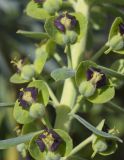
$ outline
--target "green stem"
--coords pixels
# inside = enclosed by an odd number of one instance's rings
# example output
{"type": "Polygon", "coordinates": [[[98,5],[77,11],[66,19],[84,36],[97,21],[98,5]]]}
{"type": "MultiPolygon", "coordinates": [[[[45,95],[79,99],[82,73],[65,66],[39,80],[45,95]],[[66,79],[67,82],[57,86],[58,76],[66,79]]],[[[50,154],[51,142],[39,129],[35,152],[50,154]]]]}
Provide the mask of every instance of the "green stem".
{"type": "Polygon", "coordinates": [[[112,108],[120,112],[124,113],[124,109],[118,105],[113,102],[109,101],[111,102],[107,102],[107,105],[108,103],[111,107],[112,108]]]}
{"type": "Polygon", "coordinates": [[[86,139],[73,149],[70,153],[66,158],[66,159],[74,155],[87,145],[92,142],[93,138],[92,134],[91,136],[90,136],[86,139]]]}
{"type": "Polygon", "coordinates": [[[47,111],[45,115],[42,119],[42,123],[43,121],[44,125],[46,125],[49,129],[53,127],[52,126],[50,122],[48,116],[49,118],[47,111]]]}
{"type": "Polygon", "coordinates": [[[92,61],[96,61],[108,48],[109,47],[105,44],[100,50],[96,52],[96,53],[91,59],[92,61]]]}
{"type": "MultiPolygon", "coordinates": [[[[60,103],[68,106],[71,108],[73,107],[76,99],[77,93],[76,87],[75,86],[75,82],[73,78],[69,78],[71,79],[67,79],[64,84],[63,91],[60,103]]],[[[83,57],[83,54],[85,50],[87,34],[87,30],[86,29],[84,37],[78,42],[75,44],[70,46],[72,47],[70,49],[71,53],[71,57],[72,63],[71,61],[73,69],[76,69],[79,64],[81,61],[83,57]]],[[[69,0],[69,1],[72,5],[75,11],[75,12],[79,12],[83,13],[83,14],[88,20],[89,14],[89,10],[88,6],[85,1],[86,0],[77,0],[77,2],[76,2],[73,0],[69,0]]]]}
{"type": "MultiPolygon", "coordinates": [[[[76,105],[74,106],[70,113],[70,114],[74,114],[78,111],[80,107],[80,103],[83,99],[84,98],[81,94],[81,96],[78,96],[77,99],[76,105]]],[[[73,117],[72,118],[73,120],[73,117]]]]}
{"type": "Polygon", "coordinates": [[[65,66],[65,65],[62,59],[59,55],[58,53],[54,53],[53,57],[55,60],[61,67],[65,66]]]}
{"type": "Polygon", "coordinates": [[[72,63],[71,50],[70,45],[67,45],[66,49],[67,55],[68,68],[72,68],[72,63]]]}
{"type": "Polygon", "coordinates": [[[124,79],[124,75],[113,70],[105,67],[103,66],[98,65],[98,69],[99,68],[105,72],[106,73],[112,76],[123,80],[124,79]]]}
{"type": "Polygon", "coordinates": [[[59,102],[57,98],[48,84],[47,85],[50,97],[54,103],[56,107],[57,106],[59,105],[59,102]]]}
{"type": "Polygon", "coordinates": [[[6,103],[0,103],[0,107],[12,107],[16,104],[13,102],[8,103],[10,102],[8,102],[6,103]]]}

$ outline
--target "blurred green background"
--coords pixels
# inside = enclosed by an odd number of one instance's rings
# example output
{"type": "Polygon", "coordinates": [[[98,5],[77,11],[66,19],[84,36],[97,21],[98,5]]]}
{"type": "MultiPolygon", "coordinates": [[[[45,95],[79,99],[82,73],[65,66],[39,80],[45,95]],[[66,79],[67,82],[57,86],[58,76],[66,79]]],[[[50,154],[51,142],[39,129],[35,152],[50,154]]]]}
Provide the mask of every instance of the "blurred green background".
{"type": "MultiPolygon", "coordinates": [[[[28,1],[29,0],[0,0],[0,102],[14,102],[16,98],[18,89],[23,86],[18,86],[14,85],[9,82],[9,78],[14,72],[14,70],[11,63],[10,63],[12,59],[16,57],[27,56],[31,60],[33,60],[34,56],[35,45],[34,44],[38,42],[21,36],[16,34],[16,30],[20,29],[36,31],[40,31],[43,30],[43,24],[41,21],[37,21],[25,15],[25,7],[28,1]]],[[[124,6],[103,3],[95,6],[91,10],[88,35],[87,42],[87,47],[85,57],[88,58],[105,43],[112,22],[116,16],[120,16],[124,17],[124,9],[123,11],[124,6]]],[[[97,125],[101,119],[105,118],[107,122],[111,128],[115,127],[119,129],[119,134],[124,140],[124,114],[113,110],[108,107],[110,106],[104,105],[100,105],[90,106],[89,104],[89,108],[85,110],[85,106],[82,106],[80,111],[81,115],[94,125],[97,125]]],[[[5,139],[16,136],[15,128],[16,124],[15,120],[13,119],[12,110],[14,109],[10,108],[0,107],[0,139],[5,139]]],[[[77,138],[74,138],[74,144],[77,144],[91,133],[74,120],[71,132],[71,136],[77,138]]],[[[119,148],[115,154],[108,157],[97,156],[93,159],[97,160],[101,159],[106,160],[124,160],[124,151],[123,153],[124,144],[119,144],[119,148]]],[[[0,160],[18,160],[19,158],[17,152],[15,148],[10,149],[5,151],[0,151],[0,160]]],[[[99,61],[102,65],[110,66],[110,63],[114,62],[115,59],[123,58],[123,56],[112,54],[106,57],[104,54],[99,61]]],[[[122,108],[124,103],[123,97],[124,93],[124,86],[122,85],[116,92],[115,100],[122,108]]],[[[86,159],[91,159],[87,157],[92,154],[91,146],[86,147],[88,148],[83,149],[80,153],[81,156],[86,157],[86,159]]],[[[54,61],[50,61],[47,67],[55,67],[54,61]]]]}

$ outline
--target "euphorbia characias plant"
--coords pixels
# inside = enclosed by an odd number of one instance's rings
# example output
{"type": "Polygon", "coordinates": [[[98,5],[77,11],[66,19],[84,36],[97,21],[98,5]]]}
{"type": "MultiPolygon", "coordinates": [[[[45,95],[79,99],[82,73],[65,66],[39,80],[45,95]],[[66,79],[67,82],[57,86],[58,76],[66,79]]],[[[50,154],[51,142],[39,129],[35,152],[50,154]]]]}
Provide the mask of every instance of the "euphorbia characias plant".
{"type": "MultiPolygon", "coordinates": [[[[111,101],[115,96],[116,89],[120,82],[124,80],[124,71],[120,68],[120,64],[124,66],[124,60],[123,58],[113,62],[110,68],[100,65],[98,59],[103,54],[111,54],[112,50],[116,54],[124,54],[124,22],[121,17],[117,17],[113,23],[109,33],[108,39],[104,46],[98,52],[93,54],[89,59],[86,59],[84,55],[86,47],[86,42],[88,31],[91,27],[90,16],[91,8],[95,5],[99,4],[98,0],[29,0],[25,10],[25,13],[29,16],[37,20],[42,20],[44,27],[44,32],[35,32],[19,30],[17,33],[27,37],[39,40],[39,43],[36,48],[35,57],[32,63],[23,58],[19,60],[12,60],[12,64],[16,67],[15,73],[10,77],[10,82],[17,85],[21,84],[25,86],[18,91],[17,99],[14,104],[13,115],[18,125],[21,125],[17,138],[3,141],[0,141],[0,148],[5,149],[11,146],[17,145],[17,149],[20,153],[23,159],[30,160],[74,160],[83,159],[83,155],[78,154],[80,150],[84,148],[89,144],[92,150],[91,158],[92,158],[97,154],[104,156],[108,156],[115,153],[120,142],[123,142],[118,136],[114,129],[104,130],[105,124],[106,123],[104,119],[100,121],[98,125],[95,127],[87,121],[81,116],[77,114],[83,104],[87,107],[88,102],[92,106],[96,104],[106,105],[106,103],[110,103],[114,107],[116,105],[116,109],[121,110],[119,107],[111,101]],[[80,123],[91,131],[91,135],[75,146],[73,143],[73,139],[70,134],[72,121],[74,118],[80,123]],[[46,70],[49,59],[54,59],[60,67],[50,72],[46,70]],[[60,90],[59,95],[51,85],[51,81],[56,84],[60,81],[63,82],[63,91],[60,90]],[[56,114],[53,121],[52,116],[52,112],[48,113],[48,106],[53,107],[56,114]],[[64,56],[66,59],[62,60],[64,56]]],[[[105,3],[110,3],[106,1],[105,3]]]]}

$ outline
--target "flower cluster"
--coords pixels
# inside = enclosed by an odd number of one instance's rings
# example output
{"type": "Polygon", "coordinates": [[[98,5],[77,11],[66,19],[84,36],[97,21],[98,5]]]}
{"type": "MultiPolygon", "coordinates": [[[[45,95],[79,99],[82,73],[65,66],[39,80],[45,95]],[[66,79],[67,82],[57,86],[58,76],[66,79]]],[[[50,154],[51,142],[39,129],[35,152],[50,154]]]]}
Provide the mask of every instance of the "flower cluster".
{"type": "Polygon", "coordinates": [[[52,152],[57,150],[60,145],[62,141],[61,137],[54,131],[50,129],[45,129],[42,134],[40,134],[36,141],[36,142],[39,147],[41,152],[42,152],[46,149],[50,150],[48,151],[52,151],[52,152]]]}
{"type": "Polygon", "coordinates": [[[77,20],[76,20],[75,16],[73,16],[67,13],[65,13],[63,14],[58,16],[54,21],[54,23],[57,29],[60,30],[60,31],[65,33],[67,29],[68,30],[71,30],[75,28],[77,24],[77,20]]]}
{"type": "Polygon", "coordinates": [[[24,109],[28,109],[31,104],[35,102],[36,102],[37,97],[38,93],[38,89],[34,87],[30,87],[22,89],[22,91],[20,91],[19,98],[18,99],[19,105],[23,107],[24,109]]]}

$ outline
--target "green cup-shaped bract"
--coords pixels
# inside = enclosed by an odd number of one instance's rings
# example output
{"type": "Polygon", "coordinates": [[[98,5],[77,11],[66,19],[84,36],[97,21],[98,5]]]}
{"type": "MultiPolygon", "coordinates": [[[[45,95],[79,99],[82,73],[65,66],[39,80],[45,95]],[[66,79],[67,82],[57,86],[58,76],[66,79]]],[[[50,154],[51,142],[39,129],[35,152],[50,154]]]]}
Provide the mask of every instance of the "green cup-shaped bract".
{"type": "Polygon", "coordinates": [[[73,147],[72,140],[68,134],[68,133],[65,132],[65,131],[58,129],[54,129],[53,131],[55,132],[61,137],[62,141],[62,142],[57,150],[51,153],[51,151],[48,151],[46,148],[45,151],[41,152],[41,150],[40,150],[38,145],[37,145],[36,141],[39,136],[39,135],[43,133],[43,131],[40,131],[42,132],[38,134],[33,137],[29,144],[29,151],[32,157],[36,160],[42,159],[45,160],[59,160],[61,156],[62,157],[67,156],[71,151],[73,147]],[[50,155],[53,155],[51,156],[55,158],[52,158],[51,159],[50,155]]]}
{"type": "MultiPolygon", "coordinates": [[[[93,103],[99,104],[104,103],[110,100],[114,97],[115,91],[113,86],[110,80],[107,77],[107,82],[105,86],[103,86],[100,88],[96,88],[94,89],[92,85],[91,87],[90,81],[87,81],[87,72],[88,68],[93,68],[91,67],[97,68],[99,69],[97,64],[91,61],[82,61],[79,65],[77,69],[75,79],[76,77],[76,83],[80,93],[83,94],[85,90],[89,93],[89,97],[87,97],[87,100],[93,103]],[[90,91],[86,90],[87,86],[88,86],[92,92],[90,94],[90,91]],[[84,86],[85,83],[86,86],[84,86]],[[88,85],[89,82],[89,87],[88,85]]],[[[88,95],[84,95],[86,96],[88,95]]],[[[85,93],[86,94],[86,91],[85,93]]]]}
{"type": "Polygon", "coordinates": [[[92,145],[94,152],[104,156],[110,155],[114,153],[115,153],[116,150],[118,146],[116,142],[116,141],[110,139],[100,138],[102,137],[97,137],[95,141],[94,141],[92,145]]]}
{"type": "Polygon", "coordinates": [[[62,0],[47,0],[43,3],[43,7],[48,13],[52,14],[59,10],[60,9],[62,4],[62,0]]]}

